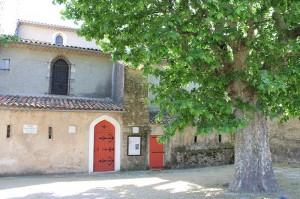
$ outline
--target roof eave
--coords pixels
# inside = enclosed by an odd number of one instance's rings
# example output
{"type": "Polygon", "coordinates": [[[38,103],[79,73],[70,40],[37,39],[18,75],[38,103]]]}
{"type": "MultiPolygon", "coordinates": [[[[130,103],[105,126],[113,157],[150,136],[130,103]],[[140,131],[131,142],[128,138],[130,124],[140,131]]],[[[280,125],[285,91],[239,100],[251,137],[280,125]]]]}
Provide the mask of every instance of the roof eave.
{"type": "Polygon", "coordinates": [[[79,47],[60,46],[52,44],[46,44],[30,42],[25,42],[19,41],[17,42],[12,42],[10,43],[17,44],[21,44],[28,45],[39,46],[52,48],[56,48],[70,50],[85,52],[90,52],[97,53],[105,55],[111,55],[111,53],[106,53],[99,50],[86,49],[79,47]]]}
{"type": "Polygon", "coordinates": [[[1,110],[14,110],[31,111],[45,111],[62,112],[89,112],[100,113],[98,112],[105,113],[123,113],[127,111],[125,110],[83,110],[77,109],[79,110],[74,109],[70,110],[71,109],[59,109],[51,108],[47,109],[33,108],[16,107],[10,106],[5,107],[1,106],[0,109],[1,110]]]}
{"type": "Polygon", "coordinates": [[[80,29],[76,28],[74,28],[60,25],[50,24],[43,23],[39,22],[28,21],[24,20],[18,20],[17,25],[17,30],[20,24],[21,25],[28,25],[36,27],[41,27],[50,29],[61,30],[73,32],[75,32],[80,29]]]}

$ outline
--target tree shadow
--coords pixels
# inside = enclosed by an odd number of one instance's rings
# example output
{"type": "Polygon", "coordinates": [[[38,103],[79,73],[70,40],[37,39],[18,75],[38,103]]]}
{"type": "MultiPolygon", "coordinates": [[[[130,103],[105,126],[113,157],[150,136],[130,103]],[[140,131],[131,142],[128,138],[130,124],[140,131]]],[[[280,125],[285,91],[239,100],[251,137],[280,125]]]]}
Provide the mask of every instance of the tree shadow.
{"type": "MultiPolygon", "coordinates": [[[[191,169],[177,170],[149,171],[120,172],[110,173],[78,174],[48,175],[10,177],[0,178],[0,199],[11,198],[78,198],[101,198],[105,199],[112,198],[214,198],[218,199],[235,198],[277,198],[281,195],[286,195],[282,192],[273,194],[255,194],[233,193],[229,191],[228,187],[221,186],[226,182],[231,182],[233,175],[233,166],[224,166],[220,167],[215,167],[191,169]]],[[[282,170],[282,174],[284,179],[289,176],[282,170]]],[[[293,188],[297,185],[293,174],[294,183],[293,188]]],[[[294,172],[294,169],[289,172],[294,172]]]]}

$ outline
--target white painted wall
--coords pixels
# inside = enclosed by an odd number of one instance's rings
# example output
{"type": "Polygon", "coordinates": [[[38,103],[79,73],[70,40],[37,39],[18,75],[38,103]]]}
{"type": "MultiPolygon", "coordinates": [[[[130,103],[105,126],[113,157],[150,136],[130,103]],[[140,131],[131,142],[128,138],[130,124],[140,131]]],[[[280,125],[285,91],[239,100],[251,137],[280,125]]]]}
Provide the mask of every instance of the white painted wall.
{"type": "Polygon", "coordinates": [[[64,45],[72,46],[76,46],[80,47],[89,48],[99,49],[94,40],[90,42],[86,41],[84,37],[79,37],[75,31],[69,31],[65,30],[63,31],[55,29],[41,27],[31,26],[33,25],[23,24],[21,23],[18,28],[17,34],[20,38],[34,40],[47,42],[51,43],[55,43],[55,36],[58,34],[62,35],[64,39],[64,45]]]}

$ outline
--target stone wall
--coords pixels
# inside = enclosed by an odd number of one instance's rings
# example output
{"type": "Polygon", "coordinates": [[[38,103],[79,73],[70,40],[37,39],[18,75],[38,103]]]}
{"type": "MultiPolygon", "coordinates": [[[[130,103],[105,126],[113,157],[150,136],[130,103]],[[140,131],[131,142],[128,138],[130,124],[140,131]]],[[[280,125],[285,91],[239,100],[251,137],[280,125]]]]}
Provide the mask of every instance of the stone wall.
{"type": "Polygon", "coordinates": [[[126,155],[127,151],[124,151],[125,155],[123,157],[121,167],[122,170],[139,170],[148,168],[148,145],[149,123],[149,113],[148,106],[146,101],[147,97],[147,83],[142,75],[142,71],[138,70],[131,69],[127,67],[125,68],[124,99],[124,104],[125,112],[122,119],[124,125],[122,141],[123,139],[123,148],[127,150],[128,144],[128,136],[141,136],[141,156],[130,156],[126,155]],[[133,133],[133,127],[139,127],[139,133],[133,133]]]}
{"type": "Polygon", "coordinates": [[[113,66],[113,73],[112,90],[112,98],[115,103],[120,106],[123,107],[124,99],[123,100],[124,94],[124,71],[125,67],[123,64],[119,63],[114,63],[113,66]]]}
{"type": "Polygon", "coordinates": [[[174,146],[170,155],[171,157],[169,167],[174,168],[190,168],[197,167],[212,166],[230,164],[234,164],[234,155],[233,136],[229,135],[221,135],[214,133],[206,136],[197,136],[197,143],[194,136],[193,144],[182,146],[174,146]]]}
{"type": "MultiPolygon", "coordinates": [[[[208,166],[234,163],[234,138],[235,134],[221,134],[221,142],[219,142],[220,135],[215,133],[204,136],[197,136],[197,142],[195,142],[195,134],[196,130],[188,126],[183,133],[177,133],[165,144],[164,148],[165,152],[164,156],[165,168],[182,168],[191,167],[208,166]]],[[[299,119],[292,119],[285,123],[280,123],[277,121],[268,121],[268,126],[270,147],[273,163],[279,163],[300,164],[300,124],[299,119]]],[[[151,124],[151,134],[162,134],[162,124],[151,124]]]]}
{"type": "MultiPolygon", "coordinates": [[[[195,136],[196,129],[190,126],[181,133],[177,133],[171,138],[168,141],[164,146],[164,168],[186,168],[217,165],[230,164],[234,162],[234,148],[232,143],[234,142],[234,135],[230,134],[224,134],[220,135],[215,133],[209,134],[205,136],[195,136]]],[[[163,132],[162,128],[162,124],[151,124],[151,133],[161,135],[163,132]]]]}
{"type": "Polygon", "coordinates": [[[234,149],[232,148],[223,148],[219,147],[221,148],[204,149],[198,150],[193,150],[189,151],[183,150],[182,151],[178,150],[177,151],[174,155],[174,161],[173,159],[174,164],[173,168],[187,168],[198,167],[213,166],[229,164],[233,164],[234,162],[234,149]]]}
{"type": "MultiPolygon", "coordinates": [[[[115,119],[120,125],[120,136],[121,140],[120,145],[120,160],[121,170],[141,170],[149,168],[148,158],[149,154],[148,138],[150,133],[160,135],[163,133],[162,128],[162,124],[149,124],[149,113],[147,101],[147,85],[141,71],[131,69],[126,66],[125,70],[124,93],[124,104],[125,112],[83,112],[36,110],[0,110],[0,175],[6,174],[39,173],[54,173],[89,172],[89,129],[90,125],[96,118],[105,115],[115,119]],[[128,156],[128,136],[141,136],[141,156],[128,156]],[[23,125],[27,124],[38,126],[38,133],[34,134],[23,134],[23,125]],[[76,126],[77,130],[75,134],[68,133],[68,126],[76,126]],[[7,125],[11,125],[11,137],[6,139],[6,131],[7,125]],[[48,127],[53,127],[53,139],[48,139],[48,127]],[[139,127],[139,133],[133,133],[133,127],[139,127]]],[[[164,162],[165,168],[181,168],[207,166],[226,164],[233,164],[234,152],[233,148],[234,138],[234,134],[220,134],[214,133],[204,136],[195,136],[196,129],[192,127],[187,127],[183,133],[178,133],[167,142],[164,147],[164,162]]],[[[273,121],[269,121],[268,126],[270,137],[270,145],[273,161],[280,163],[291,163],[300,164],[300,123],[298,119],[294,119],[283,124],[273,121]]]]}
{"type": "Polygon", "coordinates": [[[288,122],[284,123],[280,123],[276,121],[269,121],[268,126],[270,137],[270,148],[272,156],[272,161],[276,163],[281,163],[300,164],[300,124],[299,119],[290,119],[288,122]]]}

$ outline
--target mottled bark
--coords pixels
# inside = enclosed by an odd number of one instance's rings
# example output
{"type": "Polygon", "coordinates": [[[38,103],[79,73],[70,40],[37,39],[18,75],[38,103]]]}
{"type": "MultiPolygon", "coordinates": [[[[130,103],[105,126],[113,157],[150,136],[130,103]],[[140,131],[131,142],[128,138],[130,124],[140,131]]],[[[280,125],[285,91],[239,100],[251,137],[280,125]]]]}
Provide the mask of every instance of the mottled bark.
{"type": "Polygon", "coordinates": [[[260,113],[258,112],[254,114],[255,119],[249,122],[249,126],[241,130],[236,133],[235,154],[235,175],[234,180],[231,186],[231,191],[252,192],[274,192],[279,190],[273,171],[272,167],[271,156],[269,146],[269,142],[267,130],[267,119],[260,113]]]}
{"type": "MultiPolygon", "coordinates": [[[[260,111],[254,112],[249,111],[247,117],[249,120],[248,126],[243,129],[236,132],[235,149],[235,175],[233,183],[231,185],[231,190],[241,192],[275,192],[280,190],[273,172],[272,166],[271,155],[269,147],[269,141],[267,127],[267,119],[260,111]]],[[[254,106],[257,101],[255,92],[249,88],[245,82],[237,81],[230,86],[235,96],[233,96],[248,102],[254,106]]],[[[245,113],[237,108],[235,114],[237,118],[246,118],[245,113]]]]}

